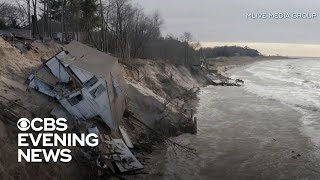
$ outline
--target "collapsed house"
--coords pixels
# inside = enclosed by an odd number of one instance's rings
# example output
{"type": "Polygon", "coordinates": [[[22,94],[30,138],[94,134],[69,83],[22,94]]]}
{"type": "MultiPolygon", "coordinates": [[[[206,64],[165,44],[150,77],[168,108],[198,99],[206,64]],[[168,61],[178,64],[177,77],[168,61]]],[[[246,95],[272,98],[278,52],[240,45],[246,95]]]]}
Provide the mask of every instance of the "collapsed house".
{"type": "Polygon", "coordinates": [[[86,120],[98,116],[105,122],[112,131],[116,131],[125,109],[125,94],[126,86],[117,58],[111,56],[76,41],[73,41],[65,46],[63,50],[43,63],[39,69],[28,77],[28,86],[40,92],[58,100],[63,107],[72,115],[80,119],[86,120]]]}
{"type": "Polygon", "coordinates": [[[0,36],[2,36],[6,38],[4,39],[8,39],[13,37],[21,39],[30,39],[28,40],[32,39],[31,32],[31,30],[25,29],[18,29],[10,28],[8,29],[1,29],[0,32],[0,36]]]}

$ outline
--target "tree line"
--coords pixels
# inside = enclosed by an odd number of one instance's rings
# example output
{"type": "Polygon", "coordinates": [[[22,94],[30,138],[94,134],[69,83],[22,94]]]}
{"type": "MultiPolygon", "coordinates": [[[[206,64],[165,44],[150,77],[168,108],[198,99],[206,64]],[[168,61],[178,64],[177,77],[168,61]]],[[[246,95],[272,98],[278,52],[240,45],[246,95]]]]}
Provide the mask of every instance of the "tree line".
{"type": "Polygon", "coordinates": [[[248,56],[252,57],[261,56],[261,54],[258,50],[252,49],[246,46],[245,47],[235,46],[220,46],[222,47],[207,48],[203,48],[202,51],[204,55],[208,58],[224,57],[239,56],[248,56]]]}
{"type": "MultiPolygon", "coordinates": [[[[41,39],[45,37],[53,38],[52,34],[56,26],[61,26],[57,29],[62,32],[62,41],[79,40],[79,34],[81,34],[81,42],[88,44],[104,52],[113,54],[125,61],[136,58],[159,59],[166,60],[180,64],[190,65],[197,64],[200,59],[200,44],[194,38],[190,32],[184,32],[179,38],[172,35],[162,36],[161,31],[164,22],[160,14],[156,11],[147,15],[140,5],[134,4],[129,0],[16,0],[12,3],[4,2],[0,3],[0,29],[7,28],[26,28],[32,30],[33,38],[37,38],[41,39]],[[67,34],[71,32],[74,37],[69,37],[67,34]],[[39,31],[40,20],[42,26],[39,31]]],[[[210,57],[243,55],[255,56],[260,53],[255,50],[233,46],[234,47],[223,47],[202,49],[206,57],[210,57]]]]}
{"type": "Polygon", "coordinates": [[[26,27],[33,31],[34,38],[43,38],[38,36],[43,36],[52,37],[53,21],[62,23],[60,28],[64,33],[62,39],[68,41],[67,32],[72,32],[76,34],[80,32],[85,35],[82,41],[95,47],[103,52],[115,54],[122,59],[142,58],[159,59],[170,59],[184,63],[188,63],[195,59],[195,43],[192,43],[193,39],[191,33],[185,32],[179,38],[172,36],[162,37],[161,30],[163,23],[161,16],[157,11],[150,14],[146,14],[141,6],[132,3],[130,0],[26,0],[20,1],[16,0],[16,3],[0,3],[0,29],[7,28],[21,28],[26,27]],[[39,30],[38,23],[41,18],[43,34],[38,34],[39,30]]]}

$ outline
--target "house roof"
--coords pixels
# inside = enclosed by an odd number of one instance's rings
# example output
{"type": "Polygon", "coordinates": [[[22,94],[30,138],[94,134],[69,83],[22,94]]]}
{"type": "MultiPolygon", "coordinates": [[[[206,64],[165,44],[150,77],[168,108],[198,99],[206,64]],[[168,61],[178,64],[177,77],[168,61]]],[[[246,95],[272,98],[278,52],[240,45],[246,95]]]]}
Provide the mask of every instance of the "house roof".
{"type": "Polygon", "coordinates": [[[0,32],[0,36],[1,34],[5,35],[9,35],[10,33],[14,33],[16,37],[20,37],[19,36],[21,37],[30,39],[31,37],[31,30],[25,29],[17,29],[12,28],[8,29],[1,29],[0,32]]]}
{"type": "MultiPolygon", "coordinates": [[[[61,32],[63,31],[62,24],[61,22],[55,20],[51,20],[51,24],[50,26],[51,32],[61,32]]],[[[43,32],[43,28],[45,24],[45,23],[44,19],[42,19],[38,21],[39,31],[42,32],[43,32]]],[[[49,23],[48,21],[47,23],[49,23]]]]}
{"type": "Polygon", "coordinates": [[[81,43],[76,41],[73,41],[68,44],[64,46],[64,49],[69,52],[68,56],[64,61],[69,64],[76,66],[87,71],[91,72],[96,75],[105,77],[106,76],[113,70],[114,66],[118,64],[118,60],[114,57],[103,52],[97,50],[81,43]]]}
{"type": "MultiPolygon", "coordinates": [[[[51,25],[50,23],[50,28],[52,33],[56,32],[60,32],[64,31],[62,29],[62,23],[56,20],[52,19],[50,21],[51,25]]],[[[42,17],[41,19],[37,21],[37,24],[39,29],[39,33],[42,34],[44,29],[45,24],[47,26],[49,25],[44,23],[46,22],[44,20],[42,17]]],[[[29,29],[30,27],[30,25],[26,25],[26,26],[22,28],[25,29],[29,29]]],[[[70,28],[66,29],[70,32],[72,32],[70,28]]],[[[31,23],[31,27],[32,29],[32,25],[31,23]]],[[[47,23],[49,23],[48,21],[47,23]]]]}

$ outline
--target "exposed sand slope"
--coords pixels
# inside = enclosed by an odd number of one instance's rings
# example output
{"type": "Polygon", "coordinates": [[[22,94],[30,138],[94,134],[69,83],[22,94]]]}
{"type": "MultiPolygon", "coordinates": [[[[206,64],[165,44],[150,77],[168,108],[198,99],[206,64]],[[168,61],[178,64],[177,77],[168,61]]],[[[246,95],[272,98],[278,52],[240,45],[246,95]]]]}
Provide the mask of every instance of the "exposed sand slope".
{"type": "MultiPolygon", "coordinates": [[[[122,70],[128,85],[128,102],[129,110],[133,111],[137,117],[154,129],[168,136],[175,136],[181,134],[181,131],[186,131],[183,125],[191,111],[185,113],[181,113],[181,107],[183,103],[185,109],[195,108],[197,101],[197,97],[195,92],[184,96],[185,92],[195,87],[201,87],[206,84],[206,80],[202,74],[194,71],[184,66],[178,66],[160,61],[145,60],[137,59],[130,63],[130,65],[122,65],[122,70]],[[175,106],[178,101],[179,107],[175,106]],[[180,95],[180,98],[175,98],[180,95]],[[164,107],[166,103],[167,108],[164,107]]],[[[164,174],[164,156],[166,152],[166,145],[162,143],[155,146],[154,145],[152,154],[147,156],[151,158],[145,167],[145,171],[149,173],[148,175],[139,175],[134,178],[139,179],[162,179],[164,174]]],[[[139,137],[144,134],[147,130],[141,131],[141,128],[131,128],[127,125],[127,129],[133,137],[135,142],[140,141],[139,137]]],[[[135,122],[133,120],[129,122],[135,122]]]]}
{"type": "Polygon", "coordinates": [[[123,70],[127,81],[129,85],[128,98],[129,96],[129,108],[146,123],[168,135],[178,135],[183,129],[181,126],[187,119],[190,115],[190,111],[181,113],[183,109],[189,109],[194,108],[196,100],[197,100],[196,93],[194,92],[197,87],[201,87],[206,84],[206,80],[202,74],[185,67],[186,66],[176,66],[173,64],[166,63],[162,61],[154,61],[137,59],[129,66],[123,65],[123,70]]]}
{"type": "Polygon", "coordinates": [[[13,77],[16,76],[23,76],[27,74],[31,69],[32,68],[34,68],[38,66],[42,63],[40,59],[46,59],[50,57],[59,51],[62,46],[56,43],[52,42],[48,42],[47,45],[44,44],[36,41],[32,44],[35,50],[31,50],[24,54],[21,54],[20,50],[14,47],[8,42],[7,42],[1,38],[0,39],[0,75],[13,77]]]}
{"type": "MultiPolygon", "coordinates": [[[[29,118],[38,117],[48,117],[50,112],[58,103],[49,101],[48,97],[32,90],[28,91],[25,81],[30,73],[41,65],[42,61],[47,59],[52,56],[60,50],[62,45],[52,42],[45,44],[38,42],[33,43],[34,50],[31,50],[23,54],[9,43],[0,38],[0,106],[1,110],[0,117],[0,152],[1,156],[0,161],[0,179],[87,179],[93,171],[87,167],[79,164],[80,162],[76,160],[66,164],[60,163],[56,164],[52,163],[30,164],[17,162],[17,133],[16,122],[18,118],[4,116],[5,109],[9,109],[18,117],[25,117],[29,118]]],[[[168,135],[178,135],[181,130],[179,126],[188,118],[185,116],[191,112],[181,113],[183,103],[185,109],[193,107],[197,99],[196,94],[189,89],[202,86],[207,82],[202,74],[193,71],[183,66],[177,66],[159,61],[140,60],[136,60],[133,69],[123,64],[123,73],[129,85],[128,95],[129,101],[129,108],[146,123],[168,135]],[[179,107],[175,106],[178,101],[179,107]]],[[[150,164],[146,166],[146,171],[152,173],[147,177],[156,178],[161,171],[161,164],[157,161],[163,157],[152,154],[152,159],[150,164]]],[[[137,128],[133,129],[127,128],[135,143],[137,143],[142,132],[145,132],[143,128],[137,128]]],[[[158,148],[156,154],[162,153],[163,147],[158,148]]]]}
{"type": "Polygon", "coordinates": [[[32,44],[36,47],[36,51],[32,50],[29,51],[25,54],[21,54],[19,50],[14,47],[9,43],[0,38],[0,112],[0,156],[0,179],[79,179],[83,178],[84,171],[80,171],[81,167],[78,166],[75,161],[67,164],[59,163],[43,163],[39,164],[35,163],[17,163],[17,135],[18,131],[16,124],[17,119],[13,117],[8,117],[7,111],[12,111],[18,117],[23,117],[32,118],[33,116],[42,117],[48,117],[51,110],[57,103],[48,101],[48,97],[32,90],[28,93],[26,84],[24,82],[31,71],[36,68],[42,63],[41,59],[44,59],[53,55],[59,51],[61,45],[51,42],[46,45],[36,42],[32,44]]]}

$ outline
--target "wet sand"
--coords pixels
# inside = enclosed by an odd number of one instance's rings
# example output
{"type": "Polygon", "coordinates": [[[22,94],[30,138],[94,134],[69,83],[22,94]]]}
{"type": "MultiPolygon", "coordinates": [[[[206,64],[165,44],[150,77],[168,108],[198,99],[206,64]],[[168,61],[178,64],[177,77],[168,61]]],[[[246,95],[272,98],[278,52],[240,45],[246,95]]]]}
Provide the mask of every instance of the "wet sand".
{"type": "Polygon", "coordinates": [[[209,87],[202,89],[200,95],[200,101],[198,111],[198,135],[183,135],[174,139],[195,148],[198,150],[196,156],[181,153],[176,155],[169,149],[167,153],[166,166],[166,173],[163,179],[320,179],[320,163],[319,158],[316,154],[317,148],[308,137],[301,133],[301,122],[299,121],[301,114],[273,99],[264,99],[246,91],[243,87],[209,87]]]}

